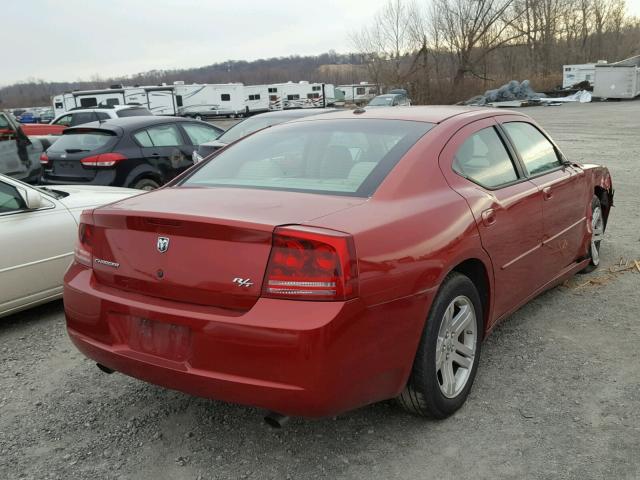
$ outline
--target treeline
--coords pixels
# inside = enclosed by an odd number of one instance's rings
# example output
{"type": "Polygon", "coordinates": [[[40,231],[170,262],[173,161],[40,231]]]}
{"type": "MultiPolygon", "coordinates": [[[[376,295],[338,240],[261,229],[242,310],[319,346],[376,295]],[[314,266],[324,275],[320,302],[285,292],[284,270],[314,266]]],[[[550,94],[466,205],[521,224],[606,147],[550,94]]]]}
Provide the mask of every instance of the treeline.
{"type": "Polygon", "coordinates": [[[31,106],[50,105],[52,96],[69,91],[108,87],[115,84],[132,85],[155,85],[163,83],[171,84],[175,81],[184,81],[188,83],[219,83],[240,82],[246,84],[261,84],[305,80],[338,84],[355,83],[368,80],[366,67],[361,54],[339,54],[333,51],[316,56],[293,56],[246,61],[228,61],[197,68],[170,70],[153,70],[129,76],[106,78],[95,76],[88,81],[68,82],[48,82],[33,79],[0,89],[0,108],[7,108],[31,106]]]}
{"type": "Polygon", "coordinates": [[[590,63],[599,60],[617,61],[640,53],[640,20],[627,14],[625,0],[434,0],[418,3],[407,0],[390,0],[369,25],[352,35],[352,41],[355,48],[362,56],[371,80],[387,87],[407,87],[415,103],[449,103],[465,99],[501,85],[512,79],[529,79],[537,90],[551,89],[561,83],[563,64],[590,63]]]}

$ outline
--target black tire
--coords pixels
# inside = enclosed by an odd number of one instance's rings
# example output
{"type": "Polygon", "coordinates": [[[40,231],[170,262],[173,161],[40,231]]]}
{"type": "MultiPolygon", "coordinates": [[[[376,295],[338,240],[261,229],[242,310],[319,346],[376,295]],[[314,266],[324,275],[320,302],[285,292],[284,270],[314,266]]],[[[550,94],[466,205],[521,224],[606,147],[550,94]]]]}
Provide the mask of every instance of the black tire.
{"type": "Polygon", "coordinates": [[[159,188],[160,184],[154,180],[149,178],[144,178],[136,180],[130,187],[131,188],[150,191],[159,188]]]}
{"type": "Polygon", "coordinates": [[[448,417],[460,408],[464,403],[471,389],[476,373],[480,356],[481,342],[484,331],[483,312],[480,297],[476,288],[472,281],[466,276],[456,272],[452,272],[446,277],[437,294],[428,315],[408,383],[404,390],[397,399],[400,406],[410,413],[420,416],[441,419],[448,417]],[[449,398],[444,395],[440,386],[441,382],[436,365],[436,353],[440,328],[447,308],[459,298],[465,298],[474,311],[476,332],[474,340],[475,346],[475,352],[471,359],[471,366],[466,377],[466,382],[459,392],[449,398]]]}
{"type": "MultiPolygon", "coordinates": [[[[600,253],[601,240],[600,240],[589,246],[588,257],[590,260],[590,264],[578,273],[584,274],[589,273],[597,269],[600,263],[600,258],[599,251],[600,253]],[[595,248],[597,252],[593,252],[593,248],[595,248]]],[[[599,210],[602,221],[602,229],[603,233],[606,226],[603,215],[602,208],[600,200],[595,194],[592,198],[591,207],[592,217],[593,219],[594,211],[599,210]]],[[[594,228],[593,223],[591,228],[594,228]]]]}

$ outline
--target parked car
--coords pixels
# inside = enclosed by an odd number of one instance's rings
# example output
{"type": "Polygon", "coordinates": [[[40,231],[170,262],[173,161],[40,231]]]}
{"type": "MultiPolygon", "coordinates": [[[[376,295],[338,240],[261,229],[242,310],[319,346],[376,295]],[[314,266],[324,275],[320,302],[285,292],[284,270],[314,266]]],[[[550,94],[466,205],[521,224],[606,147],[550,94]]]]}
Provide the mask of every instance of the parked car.
{"type": "Polygon", "coordinates": [[[465,402],[477,371],[482,341],[500,322],[532,298],[580,271],[598,267],[603,234],[613,201],[612,179],[606,167],[568,161],[548,135],[527,115],[502,110],[431,106],[334,113],[290,122],[256,132],[201,163],[164,189],[83,213],[75,260],[65,276],[65,307],[68,332],[75,345],[107,371],[116,371],[191,394],[260,407],[283,414],[311,417],[329,416],[394,396],[404,408],[415,414],[442,418],[452,414],[465,402]]]}
{"type": "Polygon", "coordinates": [[[207,123],[178,117],[138,116],[89,123],[78,127],[71,127],[64,131],[62,136],[42,155],[41,160],[44,169],[42,183],[51,185],[62,184],[84,184],[118,186],[149,190],[159,187],[193,165],[192,157],[199,144],[217,138],[223,130],[207,123]]]}
{"type": "Polygon", "coordinates": [[[40,116],[40,122],[44,124],[49,124],[55,117],[53,109],[50,108],[43,111],[40,116]]]}
{"type": "Polygon", "coordinates": [[[39,179],[41,172],[41,168],[39,158],[44,149],[42,140],[27,137],[23,130],[23,126],[18,123],[10,113],[0,110],[0,173],[31,183],[35,182],[39,179]]]}
{"type": "Polygon", "coordinates": [[[30,111],[26,111],[21,114],[17,117],[16,117],[19,122],[25,124],[36,124],[40,123],[40,117],[36,112],[30,111]]]}
{"type": "Polygon", "coordinates": [[[367,107],[378,107],[401,106],[410,106],[411,102],[409,99],[405,90],[399,90],[392,90],[387,94],[379,95],[375,97],[368,103],[367,107]]]}
{"type": "Polygon", "coordinates": [[[63,276],[73,257],[73,251],[78,229],[78,220],[82,210],[122,199],[140,193],[136,190],[102,187],[57,187],[53,189],[36,188],[0,174],[0,243],[2,247],[0,262],[0,317],[53,300],[61,298],[63,276]]]}
{"type": "Polygon", "coordinates": [[[58,116],[47,125],[39,124],[29,125],[24,128],[26,134],[30,136],[39,135],[61,135],[64,130],[71,126],[76,126],[96,121],[102,121],[110,119],[137,116],[149,116],[153,115],[149,110],[140,106],[120,105],[114,106],[104,106],[93,108],[76,108],[58,116]]]}
{"type": "Polygon", "coordinates": [[[292,120],[337,111],[333,108],[325,108],[321,109],[305,109],[276,111],[259,114],[248,118],[238,123],[230,128],[220,135],[216,140],[200,144],[194,155],[194,163],[199,162],[212,153],[231,143],[256,131],[275,125],[292,120]]]}

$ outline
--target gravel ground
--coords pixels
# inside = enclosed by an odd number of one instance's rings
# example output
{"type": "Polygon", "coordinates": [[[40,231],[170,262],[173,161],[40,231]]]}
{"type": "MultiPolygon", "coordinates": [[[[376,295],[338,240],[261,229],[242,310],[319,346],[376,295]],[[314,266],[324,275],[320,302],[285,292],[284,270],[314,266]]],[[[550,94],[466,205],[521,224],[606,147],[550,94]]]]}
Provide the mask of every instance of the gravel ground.
{"type": "Polygon", "coordinates": [[[640,259],[640,169],[640,101],[526,109],[551,133],[569,157],[579,161],[603,162],[611,168],[617,199],[603,244],[601,268],[590,275],[577,277],[537,298],[503,323],[485,343],[477,380],[466,405],[453,418],[438,422],[412,418],[388,402],[370,406],[332,419],[309,421],[294,418],[284,430],[272,430],[262,422],[259,410],[202,399],[152,386],[119,374],[105,375],[73,348],[65,332],[62,304],[57,302],[0,320],[0,479],[26,478],[35,479],[221,479],[398,478],[415,479],[501,478],[579,479],[640,479],[640,360],[639,356],[640,274],[631,270],[616,274],[606,274],[619,260],[640,259]]]}

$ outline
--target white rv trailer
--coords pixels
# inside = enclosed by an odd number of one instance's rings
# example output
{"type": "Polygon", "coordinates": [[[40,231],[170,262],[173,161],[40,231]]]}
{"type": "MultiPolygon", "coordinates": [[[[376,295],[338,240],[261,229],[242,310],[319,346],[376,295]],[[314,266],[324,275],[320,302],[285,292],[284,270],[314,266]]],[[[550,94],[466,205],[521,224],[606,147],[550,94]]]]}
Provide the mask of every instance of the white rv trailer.
{"type": "Polygon", "coordinates": [[[244,97],[245,105],[244,103],[245,115],[248,115],[265,112],[269,111],[269,98],[268,85],[248,85],[244,87],[244,97]]]}
{"type": "Polygon", "coordinates": [[[631,99],[640,95],[640,55],[614,63],[608,64],[596,64],[593,96],[602,98],[631,99]]]}
{"type": "Polygon", "coordinates": [[[344,96],[344,101],[347,103],[362,104],[368,103],[368,101],[378,94],[378,90],[377,85],[366,82],[361,82],[357,84],[340,85],[336,88],[343,92],[344,96]]]}
{"type": "Polygon", "coordinates": [[[240,83],[232,83],[228,84],[193,84],[189,85],[177,84],[174,85],[177,106],[179,115],[191,117],[199,119],[216,116],[233,116],[244,115],[245,111],[244,92],[244,85],[240,83]]]}
{"type": "Polygon", "coordinates": [[[176,108],[173,87],[165,85],[157,86],[139,86],[131,87],[115,86],[108,89],[77,91],[54,96],[53,101],[54,112],[56,116],[78,107],[85,108],[132,104],[138,104],[147,108],[156,115],[176,115],[176,108]]]}
{"type": "Polygon", "coordinates": [[[138,98],[143,91],[140,87],[124,87],[120,85],[115,85],[107,89],[101,89],[78,91],[70,92],[54,96],[52,100],[55,115],[63,114],[73,108],[92,108],[104,105],[110,106],[119,105],[124,105],[130,103],[142,103],[131,98],[138,98]]]}
{"type": "Polygon", "coordinates": [[[335,103],[335,93],[333,84],[314,83],[310,83],[306,81],[301,81],[296,83],[292,82],[273,84],[268,85],[268,89],[270,105],[269,106],[270,110],[276,110],[302,108],[315,108],[324,107],[335,103]]]}

